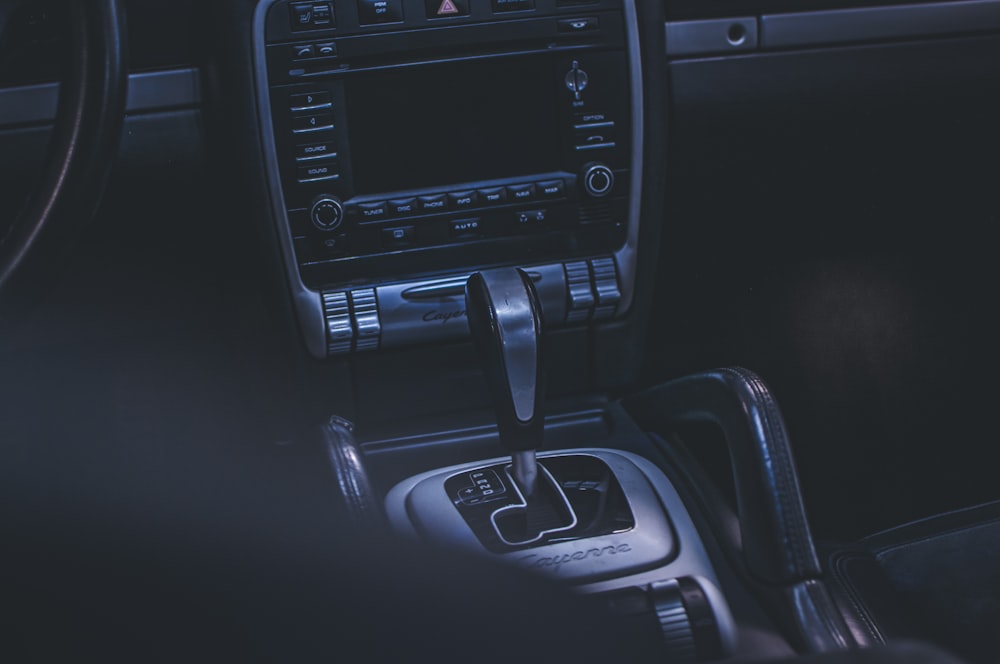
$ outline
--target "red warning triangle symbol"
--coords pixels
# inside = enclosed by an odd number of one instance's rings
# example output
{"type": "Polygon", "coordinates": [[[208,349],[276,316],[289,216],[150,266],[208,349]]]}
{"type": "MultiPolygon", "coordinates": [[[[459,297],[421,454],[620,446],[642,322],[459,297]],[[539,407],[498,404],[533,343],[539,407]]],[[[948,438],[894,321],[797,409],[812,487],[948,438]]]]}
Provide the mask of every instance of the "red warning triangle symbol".
{"type": "Polygon", "coordinates": [[[459,13],[459,10],[452,0],[442,0],[441,4],[437,12],[438,16],[450,15],[459,13]]]}

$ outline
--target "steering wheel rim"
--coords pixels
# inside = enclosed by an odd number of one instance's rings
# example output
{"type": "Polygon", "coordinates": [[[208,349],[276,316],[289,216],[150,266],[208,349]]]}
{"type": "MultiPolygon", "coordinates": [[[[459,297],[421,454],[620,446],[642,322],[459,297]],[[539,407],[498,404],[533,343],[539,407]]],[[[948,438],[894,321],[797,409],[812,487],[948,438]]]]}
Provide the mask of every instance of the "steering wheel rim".
{"type": "Polygon", "coordinates": [[[70,61],[60,88],[56,118],[39,186],[32,192],[9,226],[0,228],[0,306],[24,300],[32,286],[52,273],[52,254],[64,250],[91,219],[103,195],[121,137],[127,89],[127,68],[124,9],[121,0],[72,0],[69,4],[71,38],[70,61]]]}

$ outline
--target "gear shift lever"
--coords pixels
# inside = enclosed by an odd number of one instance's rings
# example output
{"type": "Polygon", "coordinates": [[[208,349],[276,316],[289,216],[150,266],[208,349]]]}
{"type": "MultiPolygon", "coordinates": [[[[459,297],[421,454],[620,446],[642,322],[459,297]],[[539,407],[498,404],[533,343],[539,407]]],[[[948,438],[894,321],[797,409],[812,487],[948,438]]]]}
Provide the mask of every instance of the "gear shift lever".
{"type": "Polygon", "coordinates": [[[540,344],[541,330],[540,307],[533,283],[528,275],[518,268],[499,268],[475,273],[468,279],[465,292],[467,316],[472,337],[481,357],[495,407],[501,444],[512,454],[513,475],[527,499],[534,493],[538,472],[536,452],[542,445],[544,421],[542,410],[543,393],[540,344]]]}

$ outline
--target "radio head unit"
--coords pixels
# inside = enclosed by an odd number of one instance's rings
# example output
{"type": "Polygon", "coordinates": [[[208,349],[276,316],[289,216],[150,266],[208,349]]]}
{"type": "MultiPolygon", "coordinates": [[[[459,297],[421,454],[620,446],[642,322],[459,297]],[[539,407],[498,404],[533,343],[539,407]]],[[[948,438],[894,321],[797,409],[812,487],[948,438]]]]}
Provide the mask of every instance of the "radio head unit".
{"type": "MultiPolygon", "coordinates": [[[[426,334],[383,336],[383,330],[405,328],[423,318],[418,306],[397,308],[398,321],[381,302],[396,293],[459,279],[478,267],[506,264],[535,267],[550,280],[550,310],[574,311],[572,286],[584,303],[584,314],[556,316],[554,324],[571,324],[624,313],[630,297],[637,218],[636,202],[641,152],[636,136],[642,125],[632,0],[601,0],[585,4],[554,0],[441,3],[401,0],[344,0],[306,3],[278,0],[258,8],[257,37],[261,115],[278,230],[304,329],[322,319],[320,332],[305,332],[310,349],[319,356],[436,338],[426,334]],[[607,289],[607,274],[594,275],[594,263],[611,268],[614,288],[607,289]],[[583,275],[570,275],[572,265],[584,266],[583,275]],[[371,298],[371,313],[361,304],[371,298]]],[[[462,316],[451,315],[453,329],[437,338],[462,336],[466,324],[462,316]]]]}

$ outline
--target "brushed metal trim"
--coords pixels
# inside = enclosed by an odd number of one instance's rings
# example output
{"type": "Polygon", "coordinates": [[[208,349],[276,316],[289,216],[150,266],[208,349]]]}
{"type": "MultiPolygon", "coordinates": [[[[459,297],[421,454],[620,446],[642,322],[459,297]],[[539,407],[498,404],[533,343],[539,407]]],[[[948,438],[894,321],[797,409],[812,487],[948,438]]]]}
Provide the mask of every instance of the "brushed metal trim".
{"type": "Polygon", "coordinates": [[[276,149],[267,72],[266,39],[266,19],[269,9],[278,0],[265,0],[257,4],[254,17],[252,43],[255,73],[254,81],[259,117],[258,129],[265,154],[263,164],[269,185],[267,194],[271,197],[272,212],[293,303],[299,319],[300,332],[308,352],[317,359],[324,359],[327,355],[326,329],[321,294],[306,287],[301,278],[294,250],[292,234],[284,203],[284,194],[280,176],[276,149]]]}

